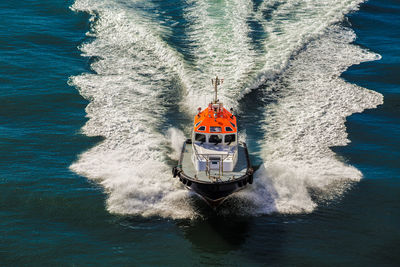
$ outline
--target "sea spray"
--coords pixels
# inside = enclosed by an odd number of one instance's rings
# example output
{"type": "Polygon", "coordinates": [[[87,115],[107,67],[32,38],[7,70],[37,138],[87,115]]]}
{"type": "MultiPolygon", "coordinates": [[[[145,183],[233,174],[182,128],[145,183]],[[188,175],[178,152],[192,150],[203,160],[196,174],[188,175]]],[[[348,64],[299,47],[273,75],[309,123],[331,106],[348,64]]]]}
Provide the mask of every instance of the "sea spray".
{"type": "Polygon", "coordinates": [[[183,132],[178,129],[174,128],[170,128],[167,132],[167,139],[169,140],[170,146],[171,146],[173,150],[173,154],[170,157],[176,160],[180,160],[179,159],[182,149],[185,140],[185,136],[183,132]]]}

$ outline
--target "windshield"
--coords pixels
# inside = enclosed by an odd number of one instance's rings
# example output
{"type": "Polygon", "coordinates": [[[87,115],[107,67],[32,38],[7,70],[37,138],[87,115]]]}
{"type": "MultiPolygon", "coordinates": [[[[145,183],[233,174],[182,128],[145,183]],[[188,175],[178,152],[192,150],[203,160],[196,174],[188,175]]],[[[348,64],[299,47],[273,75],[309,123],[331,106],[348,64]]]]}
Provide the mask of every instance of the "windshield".
{"type": "Polygon", "coordinates": [[[213,143],[217,144],[222,142],[222,138],[220,136],[216,135],[210,135],[209,142],[209,143],[213,143]]]}
{"type": "Polygon", "coordinates": [[[211,126],[210,128],[210,132],[221,132],[222,130],[222,128],[218,126],[211,126]]]}
{"type": "Polygon", "coordinates": [[[225,135],[225,143],[229,143],[237,141],[236,140],[236,135],[234,134],[229,134],[225,135]]]}
{"type": "Polygon", "coordinates": [[[195,136],[195,141],[204,142],[206,141],[206,136],[203,134],[198,134],[198,132],[195,136]]]}

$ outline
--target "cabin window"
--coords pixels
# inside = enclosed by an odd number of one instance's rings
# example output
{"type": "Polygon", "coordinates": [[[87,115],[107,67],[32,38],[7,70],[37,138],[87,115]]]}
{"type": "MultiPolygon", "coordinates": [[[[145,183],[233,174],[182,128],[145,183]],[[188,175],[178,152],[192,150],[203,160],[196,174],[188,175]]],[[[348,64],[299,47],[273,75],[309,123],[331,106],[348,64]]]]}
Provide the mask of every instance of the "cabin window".
{"type": "Polygon", "coordinates": [[[197,122],[195,126],[197,127],[201,122],[200,120],[198,123],[197,122]]]}
{"type": "Polygon", "coordinates": [[[196,133],[195,136],[195,141],[204,142],[206,142],[206,135],[202,134],[200,134],[196,133]]]}
{"type": "Polygon", "coordinates": [[[222,142],[222,138],[220,136],[216,135],[210,135],[209,142],[209,143],[213,143],[217,144],[222,142]]]}
{"type": "Polygon", "coordinates": [[[200,131],[205,131],[206,129],[206,127],[205,126],[201,126],[197,129],[200,131]]]}
{"type": "Polygon", "coordinates": [[[225,135],[225,143],[229,143],[237,141],[236,140],[236,135],[234,134],[229,134],[225,135]]]}
{"type": "Polygon", "coordinates": [[[217,126],[211,126],[210,128],[210,132],[221,132],[222,131],[221,127],[217,126]]]}
{"type": "Polygon", "coordinates": [[[225,127],[225,131],[230,132],[234,131],[233,130],[232,128],[228,126],[229,127],[225,127]]]}
{"type": "Polygon", "coordinates": [[[230,124],[235,128],[236,128],[235,123],[234,125],[231,121],[230,124]]]}

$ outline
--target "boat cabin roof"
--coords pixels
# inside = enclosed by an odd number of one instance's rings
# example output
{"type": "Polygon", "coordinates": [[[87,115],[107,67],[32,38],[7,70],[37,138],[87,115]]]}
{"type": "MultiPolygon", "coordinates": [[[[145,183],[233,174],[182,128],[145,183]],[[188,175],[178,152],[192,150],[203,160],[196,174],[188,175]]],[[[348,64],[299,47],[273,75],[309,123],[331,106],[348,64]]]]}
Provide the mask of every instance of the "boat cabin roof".
{"type": "Polygon", "coordinates": [[[236,118],[233,114],[223,107],[222,103],[210,103],[208,107],[201,111],[199,107],[199,113],[195,116],[194,121],[194,130],[196,133],[221,134],[237,133],[237,127],[236,118]]]}

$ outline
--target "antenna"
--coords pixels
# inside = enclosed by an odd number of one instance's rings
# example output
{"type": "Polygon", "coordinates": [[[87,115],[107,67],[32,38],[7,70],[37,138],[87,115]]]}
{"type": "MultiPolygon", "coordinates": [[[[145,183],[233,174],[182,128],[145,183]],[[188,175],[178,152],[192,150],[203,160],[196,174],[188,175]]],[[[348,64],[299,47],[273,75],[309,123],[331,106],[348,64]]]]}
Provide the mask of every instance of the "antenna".
{"type": "Polygon", "coordinates": [[[218,85],[221,85],[223,83],[223,79],[219,79],[217,75],[215,79],[211,79],[212,83],[212,84],[214,87],[215,92],[214,103],[217,103],[218,102],[217,93],[218,89],[218,85]]]}

